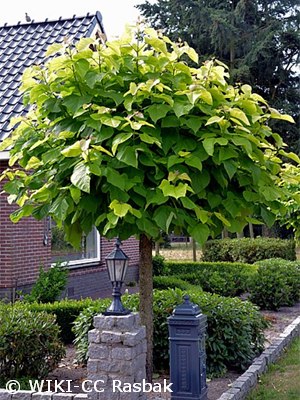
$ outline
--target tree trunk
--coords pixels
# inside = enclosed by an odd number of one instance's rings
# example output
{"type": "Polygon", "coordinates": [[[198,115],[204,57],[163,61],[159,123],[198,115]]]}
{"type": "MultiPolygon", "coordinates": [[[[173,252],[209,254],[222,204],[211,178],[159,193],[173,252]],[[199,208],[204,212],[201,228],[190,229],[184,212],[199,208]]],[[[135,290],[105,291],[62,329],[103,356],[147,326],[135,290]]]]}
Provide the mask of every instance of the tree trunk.
{"type": "Polygon", "coordinates": [[[236,236],[237,234],[237,238],[244,238],[244,233],[242,230],[241,232],[237,232],[236,236]]]}
{"type": "Polygon", "coordinates": [[[142,324],[146,326],[147,349],[146,366],[146,372],[147,382],[152,383],[153,361],[153,279],[152,272],[153,268],[152,263],[152,242],[146,235],[142,234],[139,241],[140,262],[139,263],[139,282],[140,304],[140,308],[139,308],[142,324]]]}
{"type": "Polygon", "coordinates": [[[250,238],[254,238],[254,234],[253,225],[250,221],[249,224],[249,232],[250,238]]]}
{"type": "Polygon", "coordinates": [[[227,228],[224,227],[222,231],[222,239],[228,238],[229,237],[229,233],[227,229],[227,228]]]}
{"type": "Polygon", "coordinates": [[[193,261],[195,262],[197,261],[196,246],[196,241],[192,238],[190,239],[192,243],[192,247],[193,261]]]}
{"type": "Polygon", "coordinates": [[[156,241],[155,244],[155,256],[158,256],[160,252],[160,245],[159,241],[156,241]]]}

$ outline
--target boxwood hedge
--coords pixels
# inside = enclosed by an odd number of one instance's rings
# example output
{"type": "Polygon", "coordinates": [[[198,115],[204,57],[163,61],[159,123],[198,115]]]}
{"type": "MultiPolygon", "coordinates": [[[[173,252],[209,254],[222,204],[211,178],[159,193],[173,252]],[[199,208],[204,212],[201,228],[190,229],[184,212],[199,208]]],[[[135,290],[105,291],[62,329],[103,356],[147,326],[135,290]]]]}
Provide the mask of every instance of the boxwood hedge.
{"type": "Polygon", "coordinates": [[[261,260],[272,258],[281,258],[289,260],[296,260],[295,240],[285,240],[274,238],[257,238],[253,239],[249,238],[241,238],[239,239],[233,239],[211,240],[206,242],[202,249],[203,256],[202,257],[203,261],[208,261],[213,262],[217,261],[251,263],[251,264],[261,260]]]}

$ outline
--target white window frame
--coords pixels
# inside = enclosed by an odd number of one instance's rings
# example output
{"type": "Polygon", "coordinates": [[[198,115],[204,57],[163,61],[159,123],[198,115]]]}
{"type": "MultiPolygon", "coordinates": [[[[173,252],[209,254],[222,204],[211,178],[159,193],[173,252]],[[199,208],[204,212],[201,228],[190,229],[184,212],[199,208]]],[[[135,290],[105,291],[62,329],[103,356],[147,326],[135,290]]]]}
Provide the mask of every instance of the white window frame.
{"type": "MultiPolygon", "coordinates": [[[[101,237],[97,229],[94,227],[96,235],[96,257],[92,258],[86,258],[75,260],[68,261],[64,261],[60,264],[63,266],[66,266],[71,269],[86,267],[86,266],[98,264],[101,259],[101,237]]],[[[57,261],[51,263],[51,267],[55,265],[57,261]]]]}

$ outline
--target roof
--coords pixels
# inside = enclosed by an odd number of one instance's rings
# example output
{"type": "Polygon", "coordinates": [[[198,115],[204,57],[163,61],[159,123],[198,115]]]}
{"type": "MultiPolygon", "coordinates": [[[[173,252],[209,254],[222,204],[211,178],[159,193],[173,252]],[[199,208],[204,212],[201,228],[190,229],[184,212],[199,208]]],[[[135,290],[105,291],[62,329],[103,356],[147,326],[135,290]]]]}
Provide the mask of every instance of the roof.
{"type": "Polygon", "coordinates": [[[20,85],[23,72],[29,66],[43,62],[45,58],[45,53],[49,45],[55,42],[61,42],[67,37],[71,37],[76,41],[83,37],[87,37],[91,36],[95,29],[99,29],[104,35],[104,29],[102,23],[102,17],[99,11],[93,15],[87,14],[86,16],[80,17],[73,16],[72,18],[48,21],[47,19],[43,22],[18,23],[17,25],[5,25],[0,28],[0,142],[10,134],[11,130],[9,124],[11,117],[24,113],[25,109],[22,100],[22,94],[20,94],[18,89],[20,85]]]}

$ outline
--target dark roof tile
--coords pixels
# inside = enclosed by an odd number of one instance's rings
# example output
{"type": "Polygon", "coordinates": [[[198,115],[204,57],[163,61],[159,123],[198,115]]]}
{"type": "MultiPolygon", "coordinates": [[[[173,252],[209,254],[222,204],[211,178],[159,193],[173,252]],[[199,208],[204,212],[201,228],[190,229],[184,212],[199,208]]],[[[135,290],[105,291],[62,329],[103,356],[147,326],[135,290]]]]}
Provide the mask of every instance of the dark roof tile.
{"type": "Polygon", "coordinates": [[[0,28],[0,141],[7,137],[12,130],[9,126],[10,119],[14,116],[22,114],[25,108],[22,101],[22,97],[18,89],[21,83],[22,74],[26,68],[32,65],[41,63],[45,58],[45,53],[49,45],[55,42],[62,42],[66,36],[73,39],[90,36],[96,25],[104,33],[101,14],[98,12],[92,16],[88,14],[83,17],[76,17],[65,19],[60,18],[54,21],[34,22],[14,25],[10,26],[6,24],[0,28]]]}

